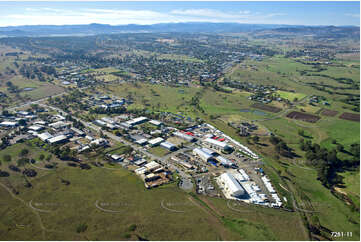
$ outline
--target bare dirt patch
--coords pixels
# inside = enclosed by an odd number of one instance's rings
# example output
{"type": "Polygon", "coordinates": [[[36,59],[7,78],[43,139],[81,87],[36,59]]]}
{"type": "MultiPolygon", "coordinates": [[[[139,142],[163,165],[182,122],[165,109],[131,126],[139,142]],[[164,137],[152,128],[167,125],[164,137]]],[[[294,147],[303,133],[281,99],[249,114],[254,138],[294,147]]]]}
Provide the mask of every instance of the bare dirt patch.
{"type": "Polygon", "coordinates": [[[301,120],[304,121],[314,123],[316,122],[321,118],[318,116],[306,113],[299,112],[295,111],[293,111],[288,114],[287,115],[286,117],[293,119],[301,120]]]}
{"type": "Polygon", "coordinates": [[[320,113],[321,115],[333,117],[337,115],[338,113],[338,111],[336,111],[328,109],[322,109],[320,113]]]}
{"type": "Polygon", "coordinates": [[[273,106],[260,103],[255,103],[252,105],[250,106],[252,107],[266,111],[276,113],[280,112],[282,109],[273,106]]]}
{"type": "Polygon", "coordinates": [[[349,120],[351,121],[360,122],[360,115],[358,114],[351,113],[345,112],[343,113],[338,117],[341,119],[349,120]]]}

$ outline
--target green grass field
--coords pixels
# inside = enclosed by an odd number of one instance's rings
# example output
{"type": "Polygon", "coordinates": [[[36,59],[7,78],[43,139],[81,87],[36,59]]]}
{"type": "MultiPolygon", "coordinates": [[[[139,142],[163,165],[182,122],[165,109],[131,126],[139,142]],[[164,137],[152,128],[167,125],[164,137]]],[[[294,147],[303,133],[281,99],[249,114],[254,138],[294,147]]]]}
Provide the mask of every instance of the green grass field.
{"type": "Polygon", "coordinates": [[[290,172],[296,176],[291,179],[295,182],[299,189],[303,191],[304,195],[308,197],[315,211],[321,225],[333,231],[341,231],[345,230],[353,232],[353,238],[340,238],[340,240],[359,240],[360,236],[359,224],[360,218],[360,214],[354,211],[342,201],[333,196],[330,191],[317,182],[313,182],[316,180],[316,171],[307,170],[295,166],[288,168],[290,172]]]}
{"type": "Polygon", "coordinates": [[[347,193],[347,194],[352,200],[359,209],[360,207],[360,175],[359,171],[355,172],[348,172],[342,173],[344,185],[345,185],[345,188],[343,189],[342,190],[347,193]]]}
{"type": "Polygon", "coordinates": [[[295,99],[296,97],[296,100],[300,100],[306,97],[307,95],[305,94],[296,92],[296,93],[281,91],[280,90],[276,92],[280,95],[281,98],[289,99],[287,100],[294,101],[295,99]]]}
{"type": "MultiPolygon", "coordinates": [[[[0,193],[3,199],[0,210],[3,215],[0,221],[0,237],[7,240],[33,238],[39,240],[85,240],[118,240],[137,239],[137,236],[150,240],[253,240],[292,239],[302,240],[307,238],[302,233],[298,232],[299,228],[295,227],[295,233],[280,233],[279,228],[291,223],[297,223],[296,214],[287,216],[279,217],[279,211],[249,207],[254,214],[249,214],[245,217],[225,207],[226,200],[217,200],[227,215],[222,219],[213,215],[201,204],[177,188],[174,184],[150,190],[145,189],[142,181],[137,177],[124,169],[110,170],[94,167],[89,170],[80,170],[79,168],[65,167],[59,169],[55,172],[49,172],[40,177],[33,180],[33,189],[18,187],[20,193],[17,197],[24,202],[17,201],[1,186],[0,193]],[[82,223],[88,227],[84,232],[77,233],[77,229],[82,223]],[[59,177],[70,181],[70,185],[64,185],[59,181],[59,177]],[[238,220],[233,222],[233,217],[238,220]],[[102,211],[99,207],[107,211],[102,211]],[[273,220],[277,216],[278,220],[273,220]]],[[[4,185],[6,178],[1,178],[0,182],[4,185]]]]}
{"type": "Polygon", "coordinates": [[[149,149],[149,152],[160,157],[164,156],[169,153],[170,153],[170,151],[162,147],[158,146],[154,147],[153,147],[149,149]]]}

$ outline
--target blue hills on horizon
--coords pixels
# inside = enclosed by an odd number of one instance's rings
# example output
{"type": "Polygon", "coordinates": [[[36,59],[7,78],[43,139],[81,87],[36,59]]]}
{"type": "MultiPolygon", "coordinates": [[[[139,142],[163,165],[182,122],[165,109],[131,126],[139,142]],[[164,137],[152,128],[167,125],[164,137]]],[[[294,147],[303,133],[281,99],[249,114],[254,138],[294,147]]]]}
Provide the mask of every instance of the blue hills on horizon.
{"type": "Polygon", "coordinates": [[[127,25],[119,25],[99,24],[95,23],[84,25],[34,25],[14,26],[0,27],[0,36],[6,37],[35,36],[73,35],[90,35],[105,34],[128,33],[156,33],[169,32],[204,33],[226,33],[249,32],[273,30],[279,32],[293,32],[291,33],[305,32],[310,33],[314,32],[337,31],[335,32],[344,31],[359,32],[360,28],[359,26],[313,26],[297,25],[275,24],[252,24],[230,23],[191,22],[185,22],[183,23],[163,23],[148,25],[129,24],[127,25]]]}

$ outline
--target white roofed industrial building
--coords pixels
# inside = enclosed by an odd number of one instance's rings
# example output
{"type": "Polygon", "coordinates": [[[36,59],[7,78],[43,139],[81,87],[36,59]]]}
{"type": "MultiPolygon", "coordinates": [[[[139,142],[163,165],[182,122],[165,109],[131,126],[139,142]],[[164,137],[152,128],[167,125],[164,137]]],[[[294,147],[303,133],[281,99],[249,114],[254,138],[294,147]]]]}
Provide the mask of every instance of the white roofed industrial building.
{"type": "Polygon", "coordinates": [[[148,171],[152,171],[161,167],[162,166],[158,163],[154,161],[151,162],[144,165],[144,167],[146,167],[148,171]]]}
{"type": "Polygon", "coordinates": [[[220,150],[228,150],[232,148],[225,142],[223,142],[210,138],[206,138],[204,141],[204,143],[208,144],[211,148],[214,148],[220,150]]]}
{"type": "Polygon", "coordinates": [[[165,142],[160,143],[160,146],[169,150],[172,151],[176,149],[176,146],[173,144],[169,142],[165,141],[165,142]]]}
{"type": "Polygon", "coordinates": [[[230,167],[234,165],[230,160],[224,157],[220,156],[219,155],[216,159],[225,167],[230,167]]]}
{"type": "Polygon", "coordinates": [[[18,122],[10,121],[4,121],[0,123],[0,126],[7,127],[14,127],[18,125],[18,122]]]}
{"type": "Polygon", "coordinates": [[[157,120],[151,120],[148,122],[156,126],[159,126],[163,123],[157,120]]]}
{"type": "Polygon", "coordinates": [[[125,122],[129,125],[132,126],[143,123],[149,120],[147,119],[149,118],[143,117],[137,117],[139,118],[135,118],[131,120],[125,122]]]}
{"type": "Polygon", "coordinates": [[[213,157],[212,155],[206,152],[200,148],[197,148],[193,149],[193,154],[194,154],[201,158],[202,160],[207,162],[208,161],[213,157]]]}
{"type": "Polygon", "coordinates": [[[43,142],[44,140],[44,142],[51,138],[53,138],[53,135],[49,134],[51,133],[45,132],[37,135],[39,139],[40,138],[43,142]]]}
{"type": "Polygon", "coordinates": [[[38,131],[42,130],[43,128],[44,130],[44,127],[39,125],[32,125],[28,127],[29,130],[38,131]]]}
{"type": "Polygon", "coordinates": [[[240,197],[246,195],[246,193],[245,191],[238,181],[234,178],[232,174],[228,173],[223,173],[219,178],[224,187],[224,191],[228,193],[230,195],[234,197],[240,197]]]}
{"type": "Polygon", "coordinates": [[[173,133],[173,134],[178,137],[183,139],[189,142],[193,142],[195,139],[193,136],[189,135],[186,134],[178,131],[176,132],[173,133]]]}
{"type": "Polygon", "coordinates": [[[159,137],[152,139],[147,142],[152,146],[156,146],[163,142],[165,140],[163,138],[159,137]]]}
{"type": "Polygon", "coordinates": [[[68,139],[67,136],[63,135],[60,135],[53,137],[47,140],[50,144],[53,144],[63,142],[67,140],[68,139]]]}

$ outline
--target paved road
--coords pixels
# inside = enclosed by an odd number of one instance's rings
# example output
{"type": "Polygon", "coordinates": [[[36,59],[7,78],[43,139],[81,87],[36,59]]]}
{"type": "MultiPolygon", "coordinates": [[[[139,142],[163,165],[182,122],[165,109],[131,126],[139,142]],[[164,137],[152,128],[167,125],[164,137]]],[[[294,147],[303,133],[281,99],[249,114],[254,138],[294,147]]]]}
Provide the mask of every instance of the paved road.
{"type": "MultiPolygon", "coordinates": [[[[13,107],[7,109],[10,111],[12,111],[16,109],[28,106],[32,104],[38,104],[46,100],[50,97],[54,98],[60,96],[61,96],[68,93],[69,92],[65,91],[63,92],[55,95],[44,97],[44,98],[33,101],[29,101],[29,102],[13,107]]],[[[78,88],[79,90],[83,90],[88,88],[90,87],[81,87],[83,88],[78,88]]]]}

